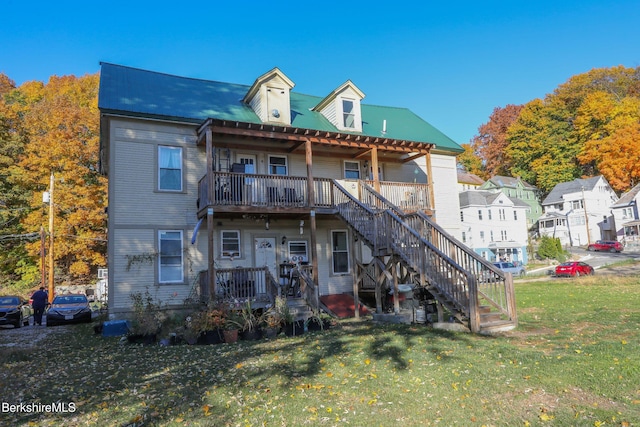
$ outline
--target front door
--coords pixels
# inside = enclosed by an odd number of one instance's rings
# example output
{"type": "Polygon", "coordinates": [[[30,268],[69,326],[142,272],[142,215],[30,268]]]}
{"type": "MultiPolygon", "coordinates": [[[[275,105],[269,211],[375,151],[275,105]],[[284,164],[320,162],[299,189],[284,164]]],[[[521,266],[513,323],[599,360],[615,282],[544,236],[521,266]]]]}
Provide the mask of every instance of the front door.
{"type": "Polygon", "coordinates": [[[276,251],[276,242],[275,238],[269,237],[254,237],[255,263],[255,267],[260,267],[267,266],[274,278],[277,278],[276,251]]]}

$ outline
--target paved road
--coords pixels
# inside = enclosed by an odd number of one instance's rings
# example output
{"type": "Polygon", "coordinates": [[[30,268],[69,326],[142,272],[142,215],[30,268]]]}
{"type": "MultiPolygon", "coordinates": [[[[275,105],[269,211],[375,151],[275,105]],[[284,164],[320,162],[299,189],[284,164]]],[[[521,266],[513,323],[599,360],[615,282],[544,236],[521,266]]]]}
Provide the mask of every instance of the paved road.
{"type": "MultiPolygon", "coordinates": [[[[585,249],[577,248],[573,248],[569,251],[573,258],[577,258],[589,264],[597,270],[605,266],[630,260],[640,261],[640,253],[624,251],[620,253],[596,252],[586,251],[585,249]]],[[[550,266],[528,271],[528,274],[539,274],[555,268],[554,266],[550,266]]]]}

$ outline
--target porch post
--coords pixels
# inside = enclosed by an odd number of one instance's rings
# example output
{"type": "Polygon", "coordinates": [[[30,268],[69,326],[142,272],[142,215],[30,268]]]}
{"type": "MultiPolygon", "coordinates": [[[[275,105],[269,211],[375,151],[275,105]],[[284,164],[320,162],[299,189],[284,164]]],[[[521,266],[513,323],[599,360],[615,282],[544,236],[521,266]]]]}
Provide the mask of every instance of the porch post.
{"type": "Polygon", "coordinates": [[[213,300],[216,294],[215,284],[216,280],[215,262],[214,227],[213,208],[209,206],[213,199],[212,195],[214,190],[213,185],[213,137],[211,128],[209,126],[206,131],[206,149],[207,171],[208,196],[207,205],[207,220],[208,242],[208,279],[209,299],[213,300]]]}
{"type": "Polygon", "coordinates": [[[358,263],[356,261],[356,236],[352,231],[351,236],[351,257],[353,268],[352,276],[353,276],[354,307],[355,318],[359,319],[360,304],[359,299],[359,286],[362,276],[357,270],[358,263]]]}
{"type": "Polygon", "coordinates": [[[310,212],[310,223],[311,233],[310,237],[311,251],[312,276],[316,293],[316,302],[319,306],[320,293],[318,275],[318,261],[317,238],[317,232],[316,213],[314,209],[315,205],[315,190],[313,174],[312,144],[308,137],[305,141],[305,157],[307,169],[307,184],[308,204],[311,209],[310,212]]]}
{"type": "Polygon", "coordinates": [[[311,233],[310,238],[312,263],[312,276],[316,292],[315,299],[316,297],[316,302],[319,306],[320,290],[320,286],[318,278],[318,261],[317,238],[317,234],[316,213],[313,209],[310,212],[310,225],[311,233]]]}
{"type": "Polygon", "coordinates": [[[430,150],[425,156],[426,164],[427,181],[428,187],[428,197],[429,207],[433,213],[432,218],[436,221],[435,205],[435,201],[433,179],[433,174],[431,156],[430,150]]]}
{"type": "Polygon", "coordinates": [[[312,147],[311,141],[307,138],[305,141],[305,153],[307,172],[307,186],[308,202],[308,206],[311,208],[315,207],[315,190],[313,172],[312,147]]]}
{"type": "Polygon", "coordinates": [[[380,185],[378,169],[379,170],[378,160],[378,156],[377,147],[374,146],[371,151],[372,169],[373,174],[374,188],[376,192],[380,193],[380,185]]]}

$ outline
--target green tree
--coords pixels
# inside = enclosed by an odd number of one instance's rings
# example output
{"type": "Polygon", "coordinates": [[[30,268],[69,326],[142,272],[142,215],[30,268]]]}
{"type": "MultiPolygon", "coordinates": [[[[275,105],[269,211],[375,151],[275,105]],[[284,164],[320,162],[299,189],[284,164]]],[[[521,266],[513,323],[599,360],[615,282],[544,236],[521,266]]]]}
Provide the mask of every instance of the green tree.
{"type": "Polygon", "coordinates": [[[542,236],[540,242],[537,252],[538,256],[543,259],[554,259],[562,262],[566,259],[566,255],[563,249],[559,238],[552,237],[548,236],[542,236]]]}
{"type": "Polygon", "coordinates": [[[488,178],[485,172],[483,167],[482,160],[474,150],[471,144],[462,144],[464,152],[457,156],[457,160],[458,166],[462,168],[467,172],[474,174],[484,179],[488,178]]]}

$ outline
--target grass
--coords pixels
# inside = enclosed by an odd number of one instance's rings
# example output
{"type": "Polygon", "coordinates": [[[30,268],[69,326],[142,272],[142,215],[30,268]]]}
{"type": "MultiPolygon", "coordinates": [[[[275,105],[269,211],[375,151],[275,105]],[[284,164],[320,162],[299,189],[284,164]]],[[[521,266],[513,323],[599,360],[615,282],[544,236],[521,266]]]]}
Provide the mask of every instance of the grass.
{"type": "Polygon", "coordinates": [[[640,426],[640,278],[595,277],[515,284],[520,324],[516,330],[497,337],[439,331],[420,325],[378,325],[368,321],[345,320],[331,330],[289,338],[208,346],[149,346],[121,344],[118,339],[95,336],[88,325],[69,326],[64,339],[54,335],[42,350],[19,353],[14,349],[0,353],[1,376],[0,401],[10,403],[76,403],[74,413],[0,413],[0,424],[24,426],[98,425],[121,426],[290,426],[315,425],[387,426],[391,425],[530,426],[564,425],[577,426],[640,426]]]}

